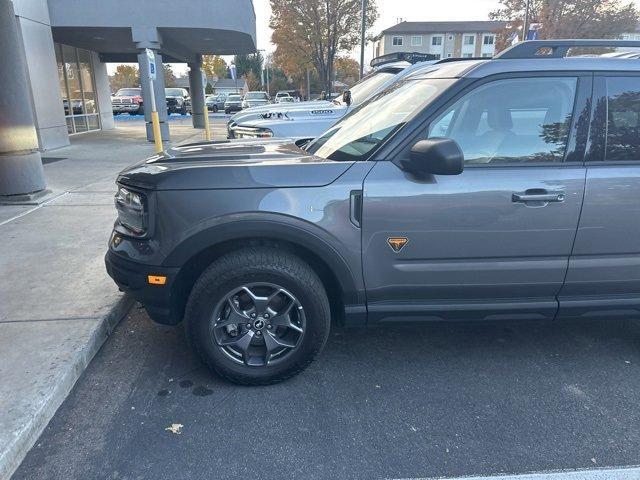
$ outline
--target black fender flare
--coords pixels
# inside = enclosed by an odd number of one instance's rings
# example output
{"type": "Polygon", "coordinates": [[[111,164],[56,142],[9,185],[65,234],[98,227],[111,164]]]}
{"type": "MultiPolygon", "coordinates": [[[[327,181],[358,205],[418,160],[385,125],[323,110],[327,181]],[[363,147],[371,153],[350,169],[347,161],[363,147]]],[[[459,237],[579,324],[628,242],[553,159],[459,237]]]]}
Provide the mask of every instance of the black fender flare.
{"type": "Polygon", "coordinates": [[[227,217],[218,217],[207,222],[206,226],[176,245],[163,261],[163,266],[180,267],[197,254],[218,244],[229,241],[256,238],[261,238],[291,243],[310,250],[328,266],[339,283],[345,305],[365,305],[362,277],[356,276],[336,246],[339,242],[334,236],[310,222],[280,214],[250,213],[248,214],[234,214],[227,217]]]}

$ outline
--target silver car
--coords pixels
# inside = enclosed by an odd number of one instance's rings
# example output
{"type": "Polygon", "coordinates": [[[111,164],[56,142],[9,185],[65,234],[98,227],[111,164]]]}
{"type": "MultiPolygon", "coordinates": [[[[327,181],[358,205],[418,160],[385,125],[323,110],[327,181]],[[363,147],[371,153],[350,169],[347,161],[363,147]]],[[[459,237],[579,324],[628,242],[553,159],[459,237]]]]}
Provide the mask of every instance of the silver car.
{"type": "Polygon", "coordinates": [[[269,95],[263,91],[254,91],[246,93],[243,99],[242,106],[244,108],[248,108],[267,105],[270,101],[269,95]]]}

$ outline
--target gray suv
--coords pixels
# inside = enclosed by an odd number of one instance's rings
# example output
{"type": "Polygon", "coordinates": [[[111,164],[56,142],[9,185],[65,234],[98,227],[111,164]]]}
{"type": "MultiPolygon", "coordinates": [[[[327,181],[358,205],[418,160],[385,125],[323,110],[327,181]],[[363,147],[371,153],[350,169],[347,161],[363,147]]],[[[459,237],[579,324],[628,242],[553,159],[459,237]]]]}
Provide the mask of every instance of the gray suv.
{"type": "Polygon", "coordinates": [[[640,317],[640,64],[635,58],[565,57],[570,46],[640,46],[640,42],[604,41],[536,41],[519,44],[493,59],[446,60],[416,72],[362,104],[320,137],[305,143],[276,139],[211,142],[175,147],[123,171],[118,178],[117,219],[106,258],[107,269],[118,285],[142,303],[155,321],[166,324],[185,322],[188,338],[206,363],[219,374],[238,383],[265,384],[280,381],[303,370],[325,345],[332,321],[347,326],[392,325],[404,322],[454,320],[551,320],[640,317]]]}

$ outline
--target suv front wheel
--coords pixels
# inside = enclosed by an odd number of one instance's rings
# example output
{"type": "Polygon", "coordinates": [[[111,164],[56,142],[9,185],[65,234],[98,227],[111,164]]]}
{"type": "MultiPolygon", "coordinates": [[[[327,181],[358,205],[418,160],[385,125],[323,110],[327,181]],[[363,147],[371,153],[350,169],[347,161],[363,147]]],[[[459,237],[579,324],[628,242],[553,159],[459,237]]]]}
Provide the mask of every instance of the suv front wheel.
{"type": "Polygon", "coordinates": [[[326,343],[330,328],[330,307],[322,282],[311,268],[297,256],[273,247],[257,247],[243,249],[223,256],[207,268],[196,282],[190,295],[185,312],[185,324],[189,341],[208,366],[220,375],[236,383],[258,385],[276,383],[297,374],[309,365],[326,343]]]}

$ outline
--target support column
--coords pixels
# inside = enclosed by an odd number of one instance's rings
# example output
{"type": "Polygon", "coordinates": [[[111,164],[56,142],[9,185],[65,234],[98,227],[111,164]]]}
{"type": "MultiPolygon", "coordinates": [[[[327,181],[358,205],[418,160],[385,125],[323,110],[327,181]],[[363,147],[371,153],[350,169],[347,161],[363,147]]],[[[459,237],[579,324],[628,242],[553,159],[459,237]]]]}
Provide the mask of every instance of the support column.
{"type": "MultiPolygon", "coordinates": [[[[156,79],[154,83],[155,98],[160,122],[160,126],[163,142],[169,142],[170,136],[166,104],[164,74],[164,69],[162,63],[162,58],[158,51],[154,49],[156,68],[156,79]]],[[[148,141],[154,142],[152,127],[150,94],[149,87],[149,75],[147,57],[145,53],[141,51],[138,56],[139,69],[143,100],[147,137],[148,141]]]]}
{"type": "Polygon", "coordinates": [[[0,84],[3,90],[0,96],[0,198],[9,196],[33,194],[45,189],[46,185],[34,122],[24,51],[19,35],[12,1],[0,1],[0,73],[0,84]]]}
{"type": "Polygon", "coordinates": [[[205,114],[204,103],[205,93],[202,81],[201,58],[199,55],[196,63],[188,63],[189,69],[189,76],[190,92],[192,107],[192,117],[193,127],[201,129],[205,127],[204,116],[205,114]]]}
{"type": "Polygon", "coordinates": [[[106,65],[105,63],[101,62],[99,55],[95,52],[91,52],[91,54],[93,61],[95,84],[95,93],[97,98],[101,123],[101,130],[107,130],[114,129],[115,125],[112,108],[111,107],[111,93],[106,65]]]}

